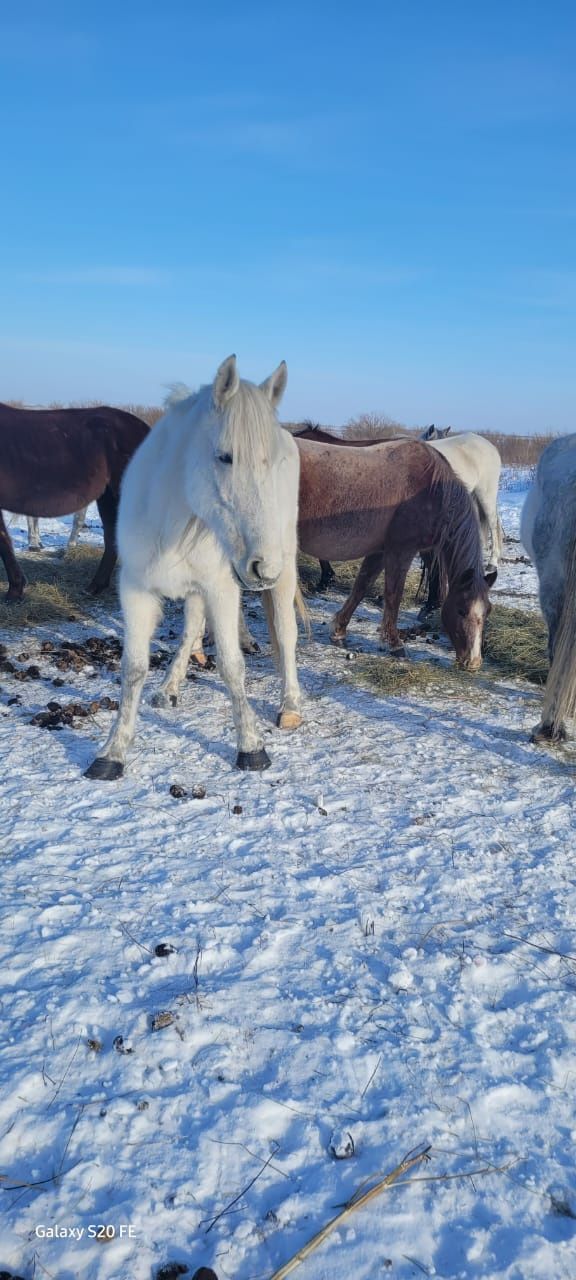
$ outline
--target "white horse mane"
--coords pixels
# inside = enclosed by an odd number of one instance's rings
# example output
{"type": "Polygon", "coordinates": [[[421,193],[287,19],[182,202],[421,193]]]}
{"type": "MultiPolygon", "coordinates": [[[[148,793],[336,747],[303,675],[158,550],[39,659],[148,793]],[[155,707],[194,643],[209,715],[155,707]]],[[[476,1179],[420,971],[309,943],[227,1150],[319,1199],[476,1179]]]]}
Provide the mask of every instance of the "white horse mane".
{"type": "Polygon", "coordinates": [[[166,411],[177,406],[186,400],[192,399],[196,394],[185,384],[181,382],[168,383],[168,392],[163,401],[163,405],[166,411]]]}

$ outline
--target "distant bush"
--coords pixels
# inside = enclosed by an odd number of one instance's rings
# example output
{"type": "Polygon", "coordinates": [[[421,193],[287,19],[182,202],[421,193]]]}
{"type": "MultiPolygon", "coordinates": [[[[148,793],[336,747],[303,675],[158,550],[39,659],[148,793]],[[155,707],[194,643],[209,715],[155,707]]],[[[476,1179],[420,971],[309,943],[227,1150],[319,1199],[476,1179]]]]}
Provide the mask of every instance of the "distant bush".
{"type": "MultiPolygon", "coordinates": [[[[411,428],[383,414],[375,413],[363,413],[351,419],[342,427],[319,424],[326,430],[350,440],[374,437],[386,440],[403,436],[420,438],[427,424],[411,428]]],[[[503,465],[529,467],[536,465],[543,450],[558,433],[524,435],[485,431],[478,427],[477,432],[492,442],[499,450],[503,465]]],[[[133,403],[117,406],[134,414],[152,427],[163,415],[164,410],[157,406],[133,403]]],[[[87,400],[64,403],[53,402],[47,407],[54,409],[69,407],[95,407],[103,402],[95,400],[87,400]]],[[[284,423],[288,428],[294,430],[309,424],[305,423],[284,423]]],[[[15,407],[25,407],[22,400],[12,400],[5,402],[15,407]]],[[[468,434],[453,428],[453,434],[468,434]]]]}
{"type": "Polygon", "coordinates": [[[373,413],[364,413],[349,420],[341,430],[341,435],[350,440],[374,437],[382,439],[389,439],[404,435],[421,434],[420,429],[412,431],[402,424],[384,415],[373,413]]]}

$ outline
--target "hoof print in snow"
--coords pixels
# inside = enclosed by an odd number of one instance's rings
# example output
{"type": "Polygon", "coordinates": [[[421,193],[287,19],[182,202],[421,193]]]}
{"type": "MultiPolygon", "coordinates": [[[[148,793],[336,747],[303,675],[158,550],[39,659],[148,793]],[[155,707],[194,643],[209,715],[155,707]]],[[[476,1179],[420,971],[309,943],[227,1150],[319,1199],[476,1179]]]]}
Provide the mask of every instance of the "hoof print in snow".
{"type": "Polygon", "coordinates": [[[157,1271],[155,1280],[179,1280],[180,1276],[190,1275],[188,1265],[175,1262],[165,1264],[157,1271]]]}
{"type": "Polygon", "coordinates": [[[168,943],[160,943],[155,946],[154,951],[155,956],[162,958],[170,955],[176,953],[177,948],[168,943]]]}
{"type": "Polygon", "coordinates": [[[206,796],[206,788],[201,784],[194,784],[192,788],[191,794],[193,799],[204,799],[206,796]]]}
{"type": "Polygon", "coordinates": [[[232,809],[232,813],[235,815],[241,815],[243,812],[243,807],[239,804],[235,804],[232,809]]]}
{"type": "Polygon", "coordinates": [[[134,1051],[130,1044],[125,1042],[122,1035],[118,1035],[114,1038],[113,1045],[114,1049],[119,1053],[124,1055],[127,1054],[132,1054],[134,1051]]]}
{"type": "Polygon", "coordinates": [[[338,1129],[333,1132],[329,1144],[329,1151],[333,1158],[339,1160],[343,1160],[351,1158],[355,1155],[355,1144],[351,1133],[347,1131],[338,1129]]]}
{"type": "Polygon", "coordinates": [[[102,1043],[99,1039],[95,1038],[89,1038],[86,1042],[88,1048],[95,1053],[100,1053],[103,1047],[102,1043]]]}
{"type": "Polygon", "coordinates": [[[162,1011],[152,1016],[151,1023],[151,1031],[159,1031],[173,1024],[175,1020],[175,1015],[169,1011],[162,1011]]]}
{"type": "Polygon", "coordinates": [[[212,1268],[202,1267],[196,1271],[192,1277],[192,1280],[219,1280],[212,1268]]]}
{"type": "Polygon", "coordinates": [[[183,799],[187,798],[188,794],[188,790],[179,784],[172,784],[169,789],[169,792],[172,797],[178,799],[183,799]]]}
{"type": "Polygon", "coordinates": [[[144,1099],[140,1099],[136,1104],[136,1109],[141,1112],[145,1111],[145,1110],[149,1109],[149,1104],[148,1100],[144,1099]]]}

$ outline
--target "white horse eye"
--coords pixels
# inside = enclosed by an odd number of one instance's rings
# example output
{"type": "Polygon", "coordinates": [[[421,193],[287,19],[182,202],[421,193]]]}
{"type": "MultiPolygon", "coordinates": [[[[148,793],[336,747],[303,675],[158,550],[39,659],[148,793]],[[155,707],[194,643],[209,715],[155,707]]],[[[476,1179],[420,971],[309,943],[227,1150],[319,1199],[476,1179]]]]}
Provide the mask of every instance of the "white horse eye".
{"type": "Polygon", "coordinates": [[[232,453],[218,453],[218,459],[222,464],[226,464],[231,465],[233,461],[232,453]]]}

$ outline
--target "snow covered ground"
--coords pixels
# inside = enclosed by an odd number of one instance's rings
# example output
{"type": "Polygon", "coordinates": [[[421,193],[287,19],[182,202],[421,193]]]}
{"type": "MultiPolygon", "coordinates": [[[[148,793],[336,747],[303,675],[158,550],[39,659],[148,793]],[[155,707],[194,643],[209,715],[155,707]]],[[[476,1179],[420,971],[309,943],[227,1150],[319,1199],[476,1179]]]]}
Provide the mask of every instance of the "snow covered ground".
{"type": "MultiPolygon", "coordinates": [[[[50,699],[87,701],[117,694],[117,672],[98,666],[62,673],[39,648],[43,641],[86,639],[86,629],[72,624],[1,636],[13,658],[24,650],[43,678],[23,683],[1,672],[2,858],[0,1121],[0,1267],[27,1279],[148,1280],[165,1263],[213,1267],[220,1280],[267,1280],[356,1192],[393,1169],[412,1149],[429,1144],[431,1158],[348,1220],[294,1272],[304,1280],[443,1277],[447,1280],[573,1280],[576,1275],[576,930],[574,749],[551,753],[529,745],[528,730],[538,717],[539,691],[519,681],[470,679],[470,692],[382,699],[356,685],[353,661],[327,645],[327,621],[338,599],[311,600],[313,639],[299,651],[307,721],[293,737],[273,729],[278,690],[259,603],[249,602],[262,654],[248,660],[249,693],[269,732],[273,768],[261,775],[237,774],[230,711],[217,673],[208,671],[187,683],[180,708],[168,714],[148,704],[159,670],[150,676],[127,776],[117,784],[89,784],[81,775],[108,731],[110,711],[53,734],[28,722],[50,699]],[[170,795],[173,783],[187,789],[186,799],[170,795]],[[101,1223],[110,1239],[92,1238],[101,1223]]],[[[508,542],[497,598],[535,608],[535,576],[518,543],[508,542]]],[[[374,652],[377,610],[368,604],[352,622],[350,640],[374,652]]],[[[507,488],[501,497],[505,531],[517,539],[521,491],[507,488]]],[[[118,614],[102,605],[91,634],[120,635],[118,614]]],[[[171,610],[159,635],[167,638],[177,613],[171,610]]],[[[53,540],[61,542],[65,525],[52,521],[53,540]]]]}

